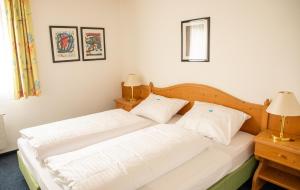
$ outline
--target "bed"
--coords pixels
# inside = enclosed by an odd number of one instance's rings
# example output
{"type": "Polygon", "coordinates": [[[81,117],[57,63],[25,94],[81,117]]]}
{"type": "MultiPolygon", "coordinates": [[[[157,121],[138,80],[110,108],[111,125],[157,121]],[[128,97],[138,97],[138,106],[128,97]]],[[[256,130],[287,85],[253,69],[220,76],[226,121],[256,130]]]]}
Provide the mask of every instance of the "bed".
{"type": "MultiPolygon", "coordinates": [[[[217,146],[212,146],[207,152],[196,157],[177,168],[147,184],[140,188],[145,190],[160,189],[184,189],[236,189],[248,179],[251,177],[256,165],[256,161],[252,155],[253,151],[252,139],[261,129],[266,128],[268,116],[264,111],[268,103],[267,101],[264,105],[253,104],[238,99],[217,89],[208,86],[196,84],[185,84],[177,85],[165,88],[156,88],[151,83],[148,87],[142,87],[139,91],[139,95],[144,98],[150,92],[164,96],[185,99],[191,102],[178,113],[183,114],[189,110],[195,100],[199,100],[218,104],[237,109],[245,112],[252,116],[243,126],[234,140],[235,143],[231,144],[227,147],[217,146]],[[210,180],[204,179],[202,174],[197,175],[205,166],[212,165],[211,157],[217,158],[214,163],[225,162],[222,164],[229,167],[217,167],[217,163],[215,169],[207,168],[207,171],[211,171],[210,180]],[[224,158],[227,155],[232,155],[230,159],[222,159],[222,154],[224,158]],[[183,183],[178,179],[186,179],[187,183],[183,183]],[[233,152],[239,152],[239,154],[233,154],[233,152]],[[205,159],[207,163],[203,162],[205,159]]],[[[24,142],[19,142],[20,150],[18,154],[20,168],[31,190],[32,189],[59,189],[59,187],[47,187],[51,182],[51,176],[46,177],[39,175],[43,173],[47,176],[47,172],[40,171],[44,168],[33,167],[34,159],[30,159],[30,150],[28,151],[24,142]]]]}
{"type": "Polygon", "coordinates": [[[36,158],[42,162],[44,158],[54,155],[78,149],[86,146],[134,131],[156,124],[149,119],[143,118],[122,109],[113,109],[105,111],[87,115],[50,123],[34,127],[27,128],[20,130],[21,138],[25,139],[34,151],[36,158]]]}

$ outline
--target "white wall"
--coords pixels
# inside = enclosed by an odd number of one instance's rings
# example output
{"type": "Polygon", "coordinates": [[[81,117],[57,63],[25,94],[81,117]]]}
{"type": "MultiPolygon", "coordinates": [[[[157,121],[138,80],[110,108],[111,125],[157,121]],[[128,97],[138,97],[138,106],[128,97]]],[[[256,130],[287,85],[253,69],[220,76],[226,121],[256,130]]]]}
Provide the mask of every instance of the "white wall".
{"type": "Polygon", "coordinates": [[[119,59],[119,0],[87,0],[83,1],[77,0],[32,0],[32,8],[33,22],[37,51],[37,55],[42,92],[41,96],[37,98],[33,97],[23,100],[18,101],[3,99],[0,100],[0,113],[6,113],[5,119],[7,135],[9,140],[9,146],[5,151],[11,150],[16,148],[16,140],[19,135],[18,131],[22,128],[33,126],[40,124],[95,112],[108,109],[113,107],[113,98],[120,97],[120,91],[121,71],[119,59]],[[107,61],[102,61],[75,62],[57,63],[53,64],[52,62],[49,31],[49,25],[89,26],[94,27],[105,27],[106,39],[107,61]]]}
{"type": "Polygon", "coordinates": [[[272,97],[280,90],[289,90],[295,92],[300,102],[300,0],[294,0],[204,0],[122,0],[121,5],[121,32],[122,46],[121,59],[124,65],[123,79],[128,72],[135,71],[143,76],[146,82],[153,81],[156,86],[164,86],[184,82],[193,82],[211,85],[245,100],[257,103],[263,103],[266,98],[272,97]],[[181,38],[180,23],[184,20],[211,16],[211,54],[209,63],[181,63],[181,38]]]}
{"type": "Polygon", "coordinates": [[[164,86],[184,82],[202,83],[214,86],[247,101],[262,103],[266,98],[271,97],[279,90],[294,90],[300,102],[300,1],[294,0],[187,0],[32,0],[32,12],[42,91],[41,97],[17,101],[0,99],[0,113],[6,113],[6,125],[9,141],[9,148],[4,151],[16,148],[16,141],[20,129],[40,124],[95,112],[108,109],[113,107],[113,98],[120,96],[120,82],[128,73],[135,72],[141,74],[147,83],[152,80],[156,86],[164,86]],[[106,33],[107,57],[105,61],[58,63],[52,64],[49,34],[49,25],[67,25],[105,27],[106,33]],[[188,19],[211,16],[211,61],[207,63],[181,63],[180,58],[180,21],[188,19]]]}

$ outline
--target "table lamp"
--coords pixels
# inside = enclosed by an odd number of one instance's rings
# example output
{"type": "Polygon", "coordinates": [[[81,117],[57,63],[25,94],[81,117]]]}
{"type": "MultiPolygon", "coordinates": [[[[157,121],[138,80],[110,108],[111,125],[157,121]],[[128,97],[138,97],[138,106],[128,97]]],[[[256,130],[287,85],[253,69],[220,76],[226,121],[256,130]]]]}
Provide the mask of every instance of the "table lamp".
{"type": "Polygon", "coordinates": [[[268,107],[266,111],[271,114],[277,115],[281,115],[281,120],[280,133],[279,137],[272,135],[273,140],[274,142],[279,141],[290,141],[290,138],[284,137],[284,133],[285,119],[288,116],[300,116],[300,105],[297,100],[295,96],[292,92],[284,91],[280,91],[282,92],[278,92],[277,96],[275,98],[268,107]]]}
{"type": "Polygon", "coordinates": [[[129,74],[126,81],[125,80],[124,86],[131,87],[131,96],[130,101],[136,101],[136,100],[133,96],[133,87],[138,86],[142,85],[141,84],[141,82],[139,78],[136,74],[129,74]]]}

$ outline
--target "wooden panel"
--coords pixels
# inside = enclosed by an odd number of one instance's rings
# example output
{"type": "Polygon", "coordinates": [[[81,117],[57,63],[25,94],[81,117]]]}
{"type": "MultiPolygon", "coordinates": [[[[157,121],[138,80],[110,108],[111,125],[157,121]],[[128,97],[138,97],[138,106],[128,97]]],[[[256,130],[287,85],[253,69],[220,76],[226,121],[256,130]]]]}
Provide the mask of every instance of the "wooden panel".
{"type": "Polygon", "coordinates": [[[132,109],[141,102],[141,99],[139,99],[135,101],[131,102],[133,101],[127,101],[127,100],[123,98],[118,98],[120,99],[115,99],[115,107],[118,108],[125,109],[123,110],[130,111],[132,109]]]}
{"type": "MultiPolygon", "coordinates": [[[[246,122],[243,126],[241,130],[254,134],[258,133],[261,128],[263,130],[268,128],[272,130],[279,131],[280,127],[280,117],[278,116],[271,115],[265,112],[266,108],[270,104],[269,99],[265,101],[264,105],[254,104],[244,101],[232,96],[215,88],[204,85],[198,84],[181,84],[163,88],[154,87],[152,83],[149,85],[145,85],[138,87],[134,87],[134,96],[137,98],[141,98],[143,99],[147,97],[151,91],[156,94],[171,97],[186,99],[191,102],[178,113],[183,114],[189,110],[193,106],[193,101],[197,100],[209,102],[219,104],[237,109],[245,112],[252,116],[252,118],[246,122]]],[[[287,117],[286,122],[285,133],[290,134],[295,134],[300,135],[300,117],[287,117]]],[[[122,94],[124,98],[129,98],[131,95],[131,88],[122,86],[122,94]]]]}
{"type": "Polygon", "coordinates": [[[281,171],[295,176],[300,177],[300,170],[299,170],[292,168],[287,167],[283,165],[279,164],[275,162],[269,161],[268,164],[269,167],[276,168],[276,169],[281,171]]]}
{"type": "MultiPolygon", "coordinates": [[[[134,88],[134,97],[138,99],[140,98],[143,99],[147,97],[151,91],[151,90],[155,93],[171,97],[183,98],[191,101],[190,103],[181,110],[180,109],[180,114],[183,114],[191,108],[194,100],[200,100],[209,102],[216,103],[242,110],[246,110],[245,112],[253,116],[253,118],[246,122],[242,129],[247,132],[248,131],[252,132],[253,134],[257,134],[259,130],[257,126],[260,126],[262,130],[267,129],[267,128],[276,131],[280,130],[280,116],[271,115],[265,112],[266,107],[270,104],[269,100],[266,100],[263,107],[260,105],[248,103],[244,101],[238,99],[215,88],[204,85],[196,84],[182,84],[164,88],[160,88],[154,87],[152,83],[149,85],[144,85],[134,88]],[[254,129],[251,129],[251,126],[254,126],[254,129]],[[233,104],[238,101],[237,105],[233,104]],[[225,99],[222,100],[223,96],[225,99]]],[[[300,117],[287,117],[285,127],[285,133],[290,134],[295,134],[300,135],[300,117]]],[[[130,87],[124,87],[122,82],[122,97],[129,99],[131,95],[131,91],[130,87]]]]}
{"type": "Polygon", "coordinates": [[[116,108],[120,108],[126,110],[126,111],[130,111],[132,108],[133,107],[117,102],[116,101],[115,106],[116,108]]]}
{"type": "Polygon", "coordinates": [[[269,130],[265,130],[265,131],[261,133],[255,137],[255,142],[258,143],[267,145],[270,147],[276,147],[281,149],[282,150],[283,150],[297,154],[300,156],[300,135],[292,135],[288,136],[292,139],[292,141],[284,142],[278,141],[274,143],[272,137],[272,135],[278,135],[275,131],[269,130]]]}
{"type": "Polygon", "coordinates": [[[259,177],[262,178],[262,179],[277,185],[284,188],[292,190],[299,190],[300,188],[300,177],[287,173],[272,167],[266,167],[260,172],[259,177]]]}
{"type": "Polygon", "coordinates": [[[258,143],[256,143],[255,148],[255,155],[258,156],[271,160],[286,166],[300,170],[300,155],[294,154],[294,153],[283,150],[281,148],[271,147],[264,144],[258,143]]]}
{"type": "MultiPolygon", "coordinates": [[[[144,99],[149,95],[150,91],[150,87],[147,85],[140,85],[142,86],[134,87],[134,98],[139,99],[144,99]]],[[[122,93],[122,97],[126,99],[127,100],[129,100],[131,97],[131,87],[126,87],[124,86],[124,82],[121,83],[122,93]]]]}
{"type": "Polygon", "coordinates": [[[191,84],[189,83],[176,85],[164,88],[160,88],[154,87],[152,83],[150,83],[151,92],[155,94],[162,95],[168,97],[185,99],[191,102],[178,113],[183,114],[189,110],[192,106],[194,101],[201,101],[213,103],[233,108],[244,112],[252,116],[249,120],[245,122],[241,129],[241,130],[255,135],[259,133],[261,129],[267,128],[268,115],[265,110],[269,103],[267,100],[264,105],[255,104],[244,101],[215,88],[206,85],[196,84],[191,84]]]}
{"type": "MultiPolygon", "coordinates": [[[[300,135],[300,117],[286,117],[285,124],[285,128],[284,133],[291,134],[293,134],[300,135]]],[[[269,129],[276,131],[280,131],[281,117],[270,114],[268,121],[269,125],[268,126],[269,129]]]]}
{"type": "Polygon", "coordinates": [[[254,190],[260,189],[261,185],[266,181],[270,182],[279,186],[289,189],[300,189],[300,140],[300,136],[294,135],[289,136],[294,140],[292,141],[283,142],[279,141],[273,142],[272,135],[276,132],[269,129],[265,130],[255,137],[255,154],[260,160],[259,166],[256,171],[253,179],[252,188],[254,190]]]}

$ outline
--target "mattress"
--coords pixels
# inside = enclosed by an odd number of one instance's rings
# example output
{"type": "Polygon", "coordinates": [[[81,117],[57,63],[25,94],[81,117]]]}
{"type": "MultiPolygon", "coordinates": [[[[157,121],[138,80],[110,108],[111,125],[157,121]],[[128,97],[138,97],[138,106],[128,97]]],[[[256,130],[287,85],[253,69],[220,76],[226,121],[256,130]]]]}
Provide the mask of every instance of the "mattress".
{"type": "MultiPolygon", "coordinates": [[[[205,151],[184,164],[174,169],[166,174],[143,186],[140,190],[153,190],[162,189],[183,190],[206,189],[226,175],[240,166],[253,154],[253,142],[254,136],[243,132],[238,132],[234,137],[230,145],[226,146],[220,144],[214,143],[205,151]]],[[[42,190],[61,190],[62,188],[56,184],[48,169],[41,166],[34,156],[25,139],[19,139],[18,142],[20,152],[20,156],[22,157],[25,164],[40,185],[42,190]]]]}

